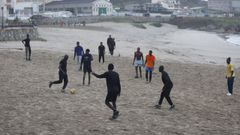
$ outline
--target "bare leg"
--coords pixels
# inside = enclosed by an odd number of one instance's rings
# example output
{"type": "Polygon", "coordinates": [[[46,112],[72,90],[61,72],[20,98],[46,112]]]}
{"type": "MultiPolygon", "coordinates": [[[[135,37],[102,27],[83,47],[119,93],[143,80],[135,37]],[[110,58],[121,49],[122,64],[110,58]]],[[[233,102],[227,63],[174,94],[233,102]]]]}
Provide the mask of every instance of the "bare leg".
{"type": "Polygon", "coordinates": [[[90,85],[91,77],[90,72],[88,72],[88,85],[90,85]]]}
{"type": "Polygon", "coordinates": [[[149,83],[150,81],[151,83],[152,77],[152,71],[150,71],[149,83]]]}
{"type": "Polygon", "coordinates": [[[140,77],[141,78],[142,78],[142,74],[141,67],[139,67],[140,77]]]}
{"type": "Polygon", "coordinates": [[[146,71],[146,76],[145,74],[146,80],[147,82],[148,80],[148,71],[146,71]]]}
{"type": "Polygon", "coordinates": [[[83,77],[83,85],[85,85],[85,78],[86,72],[84,72],[83,77]]]}
{"type": "Polygon", "coordinates": [[[136,66],[135,68],[136,74],[135,78],[138,78],[138,67],[136,66]]]}

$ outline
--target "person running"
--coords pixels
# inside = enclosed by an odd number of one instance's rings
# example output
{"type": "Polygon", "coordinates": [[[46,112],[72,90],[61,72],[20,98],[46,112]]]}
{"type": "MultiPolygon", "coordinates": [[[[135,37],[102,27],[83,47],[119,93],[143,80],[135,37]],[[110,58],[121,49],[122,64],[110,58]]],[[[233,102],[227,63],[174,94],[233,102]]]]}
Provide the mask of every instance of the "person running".
{"type": "Polygon", "coordinates": [[[92,74],[98,78],[106,78],[107,88],[107,95],[105,100],[105,104],[113,111],[112,119],[116,119],[119,115],[119,110],[118,112],[116,104],[117,96],[120,96],[121,90],[121,86],[120,82],[119,75],[117,72],[113,71],[114,67],[114,65],[113,64],[109,64],[108,67],[108,71],[100,75],[99,75],[94,72],[92,74]],[[112,102],[112,104],[109,103],[112,102]]]}
{"type": "Polygon", "coordinates": [[[136,52],[134,54],[133,65],[135,66],[136,74],[135,78],[138,78],[138,68],[139,70],[140,78],[142,78],[142,76],[141,67],[142,67],[144,62],[143,53],[141,52],[139,47],[138,47],[136,52]]]}
{"type": "Polygon", "coordinates": [[[155,61],[155,57],[156,56],[152,55],[152,50],[150,50],[148,55],[146,57],[145,64],[146,76],[145,74],[146,80],[147,82],[151,82],[152,78],[152,73],[154,69],[155,61]]]}
{"type": "Polygon", "coordinates": [[[31,59],[31,52],[30,41],[31,41],[29,37],[29,34],[27,34],[27,38],[23,40],[22,39],[22,43],[23,43],[25,47],[26,59],[28,61],[32,60],[31,59]]]}
{"type": "Polygon", "coordinates": [[[58,84],[62,83],[63,80],[64,82],[61,92],[65,93],[63,92],[65,92],[65,88],[67,87],[68,81],[67,69],[67,65],[68,55],[65,55],[61,61],[60,60],[59,67],[59,73],[58,71],[59,75],[59,80],[52,82],[51,80],[49,83],[49,87],[50,89],[53,84],[58,84]]]}
{"type": "Polygon", "coordinates": [[[105,47],[101,41],[100,44],[98,48],[99,56],[99,64],[101,62],[101,58],[104,64],[105,59],[104,61],[105,49],[105,47]]]}
{"type": "Polygon", "coordinates": [[[175,106],[172,102],[171,98],[170,97],[170,93],[173,86],[173,84],[167,72],[165,71],[164,70],[164,66],[160,66],[159,68],[159,72],[161,72],[162,76],[162,81],[164,85],[162,89],[161,95],[159,101],[158,105],[155,105],[156,108],[160,109],[162,104],[162,102],[164,98],[165,97],[170,105],[171,107],[169,108],[170,110],[174,108],[175,106]]]}
{"type": "Polygon", "coordinates": [[[77,64],[81,64],[81,60],[84,53],[83,47],[79,45],[81,44],[78,42],[76,43],[77,45],[74,50],[74,59],[73,57],[74,61],[77,56],[76,62],[77,60],[77,64]]]}
{"type": "Polygon", "coordinates": [[[85,85],[85,78],[87,71],[88,73],[88,85],[90,85],[90,82],[91,78],[90,73],[92,72],[91,63],[91,62],[93,59],[92,55],[90,54],[90,50],[88,49],[86,49],[86,52],[82,57],[80,68],[81,71],[82,69],[82,64],[83,66],[83,70],[84,74],[83,77],[83,85],[85,85]]]}
{"type": "Polygon", "coordinates": [[[227,95],[230,96],[233,94],[233,88],[234,80],[235,76],[234,69],[233,65],[231,63],[231,59],[229,56],[226,61],[227,65],[226,72],[226,76],[228,88],[228,92],[227,95]]]}
{"type": "Polygon", "coordinates": [[[108,40],[107,38],[107,43],[109,50],[110,54],[113,55],[113,53],[115,46],[115,42],[113,38],[112,38],[110,34],[108,40]]]}

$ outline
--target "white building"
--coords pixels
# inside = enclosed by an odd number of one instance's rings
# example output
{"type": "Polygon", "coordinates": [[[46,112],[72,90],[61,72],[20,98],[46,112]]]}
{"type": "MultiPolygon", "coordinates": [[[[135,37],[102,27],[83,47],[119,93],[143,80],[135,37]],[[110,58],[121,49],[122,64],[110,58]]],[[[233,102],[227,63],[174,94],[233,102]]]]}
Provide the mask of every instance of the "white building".
{"type": "MultiPolygon", "coordinates": [[[[1,7],[4,7],[4,16],[9,19],[17,17],[17,16],[21,18],[22,17],[29,17],[35,14],[38,14],[39,12],[39,7],[41,4],[49,2],[54,0],[0,0],[1,7]]],[[[1,11],[0,10],[1,15],[0,16],[2,15],[1,11]]]]}
{"type": "Polygon", "coordinates": [[[97,0],[93,2],[92,5],[92,15],[112,15],[113,10],[113,6],[112,5],[109,1],[103,0],[97,0]]]}
{"type": "Polygon", "coordinates": [[[213,10],[225,12],[240,12],[240,0],[208,0],[208,9],[213,10]]]}
{"type": "Polygon", "coordinates": [[[160,3],[164,9],[165,8],[171,10],[178,8],[179,3],[180,4],[178,0],[152,0],[152,3],[160,3]]]}
{"type": "Polygon", "coordinates": [[[112,15],[113,9],[112,5],[109,1],[103,0],[64,0],[62,1],[54,1],[49,3],[45,5],[45,11],[69,11],[73,13],[75,15],[112,15]]]}
{"type": "Polygon", "coordinates": [[[231,10],[231,0],[208,0],[208,9],[219,11],[228,12],[232,11],[231,10]]]}
{"type": "Polygon", "coordinates": [[[11,7],[11,6],[10,2],[12,1],[6,0],[1,0],[0,3],[0,15],[2,19],[2,12],[5,18],[8,17],[9,13],[8,11],[11,7]],[[3,11],[2,9],[3,7],[3,11]]]}
{"type": "Polygon", "coordinates": [[[232,8],[233,12],[237,12],[240,13],[240,0],[233,0],[232,3],[232,8]]]}

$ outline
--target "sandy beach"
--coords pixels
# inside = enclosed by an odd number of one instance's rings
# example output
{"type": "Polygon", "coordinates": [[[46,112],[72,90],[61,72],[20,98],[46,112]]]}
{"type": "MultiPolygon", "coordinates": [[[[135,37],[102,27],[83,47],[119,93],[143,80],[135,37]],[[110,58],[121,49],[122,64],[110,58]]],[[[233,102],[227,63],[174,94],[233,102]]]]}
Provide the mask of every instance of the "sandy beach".
{"type": "MultiPolygon", "coordinates": [[[[117,46],[115,56],[119,55],[129,57],[133,57],[133,53],[137,47],[141,47],[144,54],[147,54],[148,50],[151,49],[157,58],[162,61],[172,61],[172,60],[181,62],[208,63],[220,65],[225,65],[225,59],[228,57],[232,57],[236,67],[240,67],[240,57],[239,53],[240,51],[240,47],[236,45],[232,44],[228,42],[223,38],[214,33],[205,32],[193,30],[183,29],[178,29],[176,26],[165,24],[161,28],[157,28],[152,26],[148,24],[144,24],[147,29],[143,29],[137,28],[132,25],[128,23],[118,23],[104,22],[102,23],[98,23],[88,24],[86,28],[75,29],[59,28],[39,27],[39,33],[41,37],[47,40],[47,42],[43,42],[37,41],[32,43],[32,48],[36,50],[49,50],[59,52],[72,52],[74,47],[75,47],[76,41],[79,41],[85,49],[89,48],[93,54],[97,54],[97,48],[100,42],[103,42],[106,47],[107,36],[111,34],[115,38],[117,46]]],[[[23,47],[20,42],[0,42],[0,48],[10,48],[23,47]]]]}
{"type": "Polygon", "coordinates": [[[2,63],[0,67],[0,84],[1,88],[0,107],[0,133],[4,135],[116,135],[240,135],[240,85],[239,76],[240,72],[239,63],[239,47],[231,44],[213,33],[209,33],[189,30],[180,30],[171,25],[167,25],[158,29],[150,26],[145,30],[133,27],[132,25],[119,23],[101,23],[92,25],[102,27],[102,29],[94,30],[89,30],[58,28],[49,28],[43,27],[39,29],[41,37],[47,40],[46,42],[32,41],[33,54],[31,62],[25,61],[24,56],[24,51],[10,48],[22,48],[21,42],[0,42],[0,62],[2,63]],[[122,93],[118,100],[118,108],[121,114],[117,120],[113,121],[109,120],[112,113],[104,104],[106,93],[106,84],[104,79],[98,79],[92,76],[92,82],[90,86],[82,86],[82,79],[83,73],[78,70],[78,66],[72,59],[73,52],[72,51],[76,41],[80,41],[85,48],[90,48],[93,54],[97,53],[96,49],[100,41],[106,42],[106,38],[110,32],[117,41],[117,49],[114,57],[106,55],[106,64],[99,64],[95,54],[92,66],[93,70],[97,73],[102,73],[106,71],[108,63],[114,63],[115,69],[120,75],[122,87],[122,93]],[[171,96],[176,108],[172,111],[168,110],[169,106],[165,99],[161,110],[153,108],[158,101],[162,86],[161,75],[155,69],[152,83],[146,84],[144,79],[134,79],[135,71],[132,65],[132,58],[133,52],[137,46],[140,46],[145,55],[151,48],[157,58],[157,66],[164,65],[174,84],[171,96]],[[58,64],[64,54],[69,54],[68,68],[69,82],[66,95],[60,92],[62,85],[55,85],[49,90],[48,85],[49,81],[58,79],[58,64]],[[225,75],[225,58],[229,56],[233,57],[233,64],[236,65],[236,77],[234,87],[234,94],[231,96],[226,96],[227,90],[225,75]],[[73,95],[68,92],[70,88],[75,88],[77,93],[73,95]],[[107,31],[103,27],[108,26],[107,31]]]}

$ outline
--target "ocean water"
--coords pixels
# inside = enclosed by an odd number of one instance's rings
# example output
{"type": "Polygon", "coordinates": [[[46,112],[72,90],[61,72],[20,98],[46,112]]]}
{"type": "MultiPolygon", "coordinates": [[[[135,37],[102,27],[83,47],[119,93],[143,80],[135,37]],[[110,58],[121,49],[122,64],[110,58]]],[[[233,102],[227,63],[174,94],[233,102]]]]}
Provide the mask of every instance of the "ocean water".
{"type": "Polygon", "coordinates": [[[231,36],[226,36],[227,40],[226,41],[236,45],[240,46],[240,35],[229,35],[231,36]]]}

